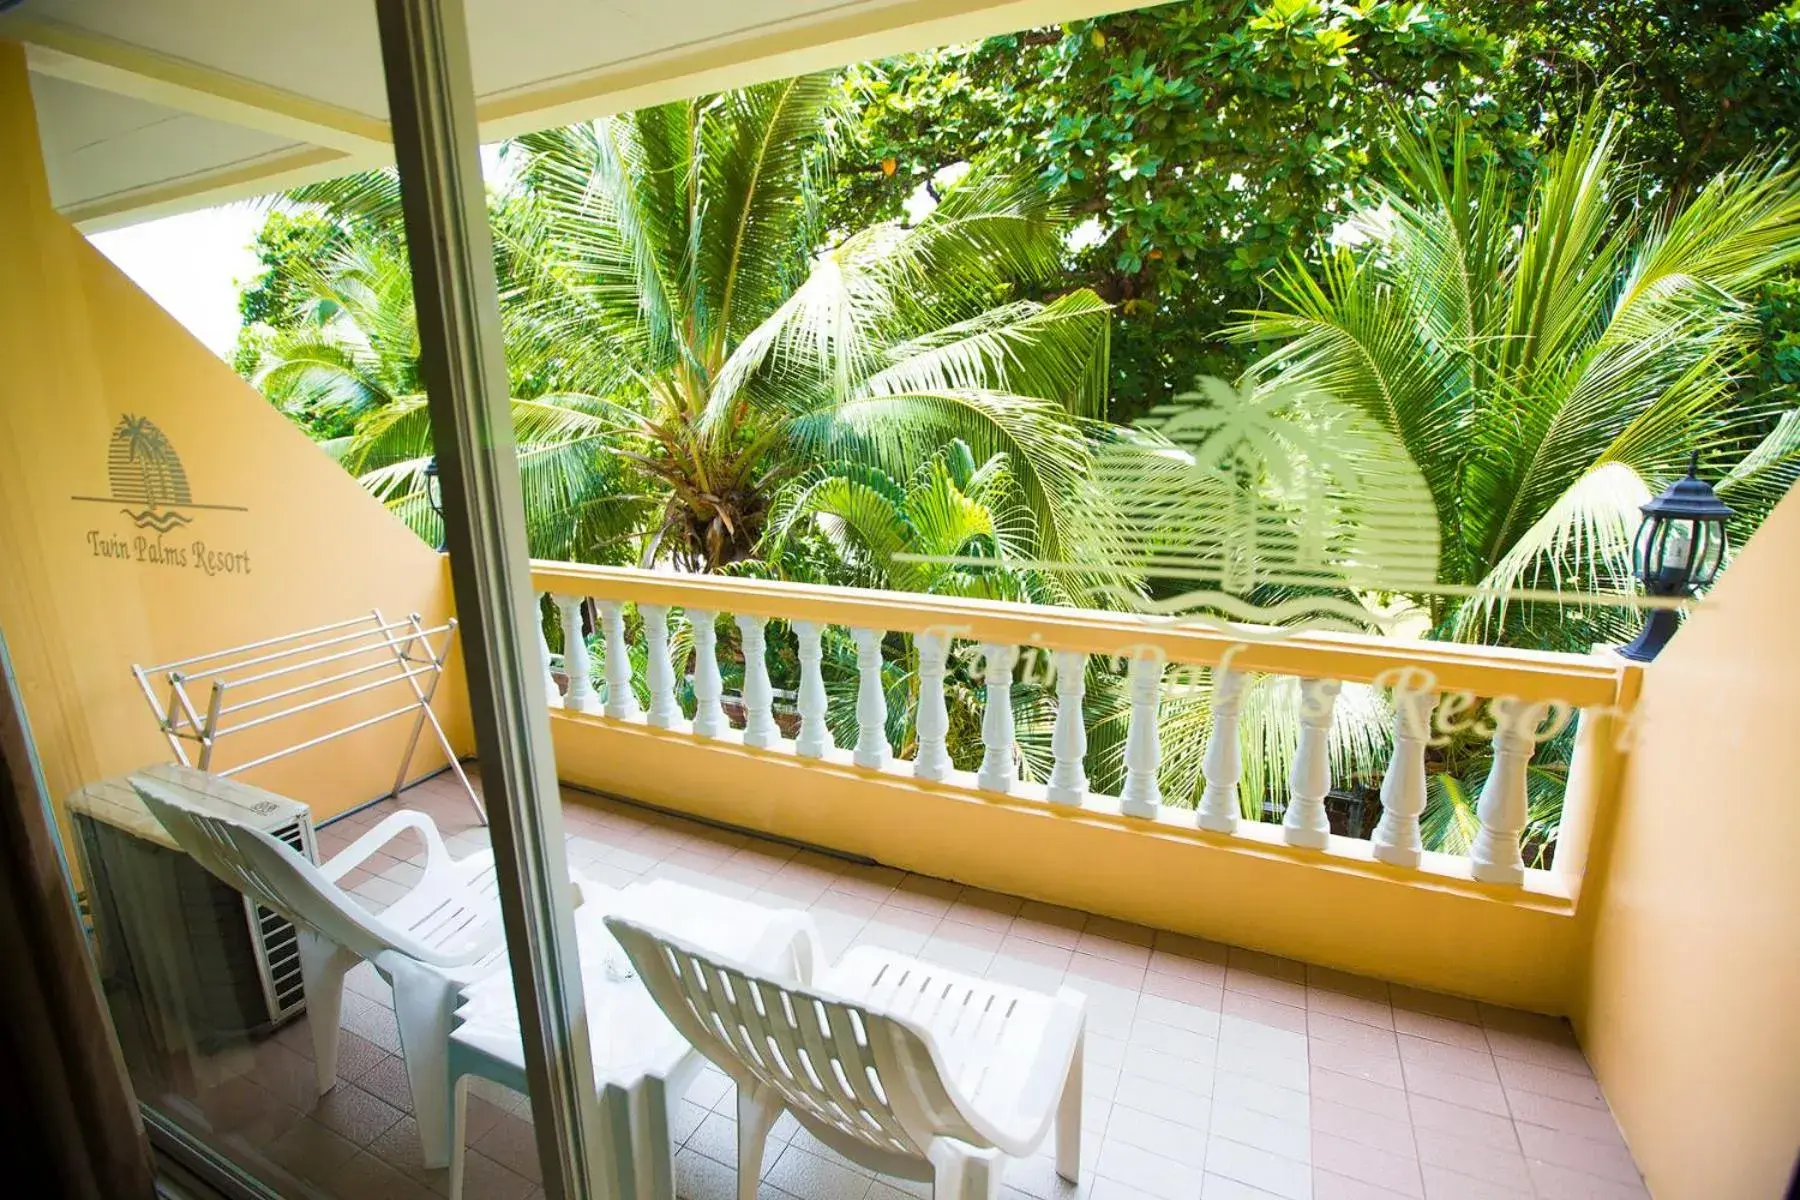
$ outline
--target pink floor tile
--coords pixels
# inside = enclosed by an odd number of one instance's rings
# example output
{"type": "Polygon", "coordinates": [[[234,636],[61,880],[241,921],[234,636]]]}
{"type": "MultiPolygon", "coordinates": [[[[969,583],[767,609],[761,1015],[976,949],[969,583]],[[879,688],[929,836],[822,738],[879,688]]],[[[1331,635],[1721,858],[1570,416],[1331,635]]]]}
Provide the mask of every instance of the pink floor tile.
{"type": "MultiPolygon", "coordinates": [[[[1543,1200],[1643,1198],[1642,1182],[1566,1023],[1462,1000],[723,831],[602,798],[571,794],[566,816],[572,862],[601,883],[660,877],[814,912],[829,953],[873,943],[1040,991],[1068,985],[1089,995],[1083,1126],[1085,1183],[1079,1191],[1056,1182],[1048,1150],[1008,1170],[1011,1200],[1270,1200],[1543,1200]]],[[[302,1021],[259,1047],[249,1076],[212,1089],[201,1107],[250,1154],[260,1153],[343,1200],[423,1200],[444,1190],[444,1173],[423,1168],[387,986],[367,970],[351,975],[344,1011],[339,1087],[322,1102],[313,1093],[310,1038],[302,1021]]],[[[499,1200],[541,1197],[529,1106],[508,1092],[484,1090],[470,1102],[469,1195],[499,1200]]],[[[919,1186],[848,1165],[786,1120],[776,1128],[762,1195],[771,1200],[891,1200],[924,1194],[919,1186]]],[[[709,1068],[683,1102],[675,1130],[680,1200],[734,1194],[734,1099],[729,1080],[709,1068]]],[[[438,780],[423,797],[463,854],[486,844],[464,800],[438,780]]],[[[374,901],[403,892],[415,870],[408,855],[387,855],[355,879],[374,901]]],[[[392,809],[384,803],[320,832],[321,847],[341,847],[392,809]]]]}

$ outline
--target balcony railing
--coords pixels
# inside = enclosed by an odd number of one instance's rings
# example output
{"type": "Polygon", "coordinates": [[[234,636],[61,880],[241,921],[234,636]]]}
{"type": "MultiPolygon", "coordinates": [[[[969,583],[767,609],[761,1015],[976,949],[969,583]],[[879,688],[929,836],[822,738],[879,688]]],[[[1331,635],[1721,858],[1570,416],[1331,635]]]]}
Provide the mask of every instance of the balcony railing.
{"type": "Polygon", "coordinates": [[[1622,659],[1314,633],[1254,639],[1162,618],[923,595],[538,562],[533,582],[560,611],[565,645],[582,644],[582,601],[593,598],[601,620],[604,696],[586,654],[567,656],[566,691],[556,685],[548,643],[543,651],[552,704],[693,739],[724,741],[770,755],[908,777],[936,788],[1093,815],[1161,833],[1177,831],[1251,847],[1282,846],[1348,862],[1379,863],[1403,872],[1567,896],[1580,872],[1595,782],[1611,773],[1622,742],[1615,734],[1633,676],[1622,659]],[[1368,840],[1332,835],[1324,802],[1332,784],[1328,746],[1334,706],[1345,683],[1372,685],[1386,695],[1392,714],[1391,758],[1383,775],[1380,819],[1368,840]],[[1238,722],[1246,681],[1260,673],[1296,678],[1299,738],[1286,779],[1288,800],[1280,824],[1244,818],[1238,795],[1241,766],[1238,722]],[[1489,738],[1494,758],[1476,807],[1480,828],[1466,857],[1423,850],[1419,820],[1426,806],[1428,746],[1453,736],[1489,738]],[[1129,703],[1122,786],[1115,796],[1090,790],[1082,700],[1088,658],[1111,656],[1126,671],[1129,703]],[[1555,875],[1527,869],[1521,844],[1527,821],[1527,769],[1536,747],[1572,722],[1577,725],[1555,875]],[[1213,727],[1203,757],[1204,788],[1193,806],[1165,804],[1157,783],[1163,750],[1158,711],[1165,694],[1208,691],[1213,727]],[[948,752],[945,678],[952,653],[970,654],[985,688],[979,769],[957,771],[948,752]],[[1055,693],[1049,769],[1042,782],[1021,779],[1012,700],[1015,676],[1031,671],[1055,693]],[[897,761],[891,747],[881,644],[892,633],[911,638],[918,660],[912,755],[897,761]],[[821,633],[829,625],[847,628],[855,642],[858,679],[851,745],[835,744],[830,702],[821,669],[821,633]],[[776,718],[767,662],[769,621],[785,621],[799,651],[798,726],[786,737],[776,718]],[[727,720],[716,631],[721,618],[736,624],[742,649],[741,725],[727,720]],[[671,658],[669,617],[682,609],[693,632],[692,719],[676,703],[681,682],[671,658]],[[637,609],[648,706],[638,701],[626,606],[637,609]]]}

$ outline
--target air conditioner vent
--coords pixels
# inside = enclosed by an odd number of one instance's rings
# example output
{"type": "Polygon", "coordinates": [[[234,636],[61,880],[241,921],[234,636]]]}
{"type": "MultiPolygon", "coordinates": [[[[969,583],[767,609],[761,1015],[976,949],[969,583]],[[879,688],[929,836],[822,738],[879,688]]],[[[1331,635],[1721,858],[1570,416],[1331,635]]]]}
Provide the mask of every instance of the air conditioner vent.
{"type": "MultiPolygon", "coordinates": [[[[243,897],[176,849],[124,780],[111,780],[81,789],[70,802],[104,958],[123,966],[157,951],[133,944],[170,937],[169,924],[186,945],[181,953],[196,966],[186,981],[203,1022],[224,1040],[236,1032],[273,1029],[305,1010],[296,928],[285,916],[243,897]],[[155,879],[155,894],[167,896],[175,907],[158,916],[139,911],[146,886],[155,879]]],[[[316,863],[316,840],[309,809],[296,802],[265,793],[234,808],[230,816],[264,831],[316,863]]]]}

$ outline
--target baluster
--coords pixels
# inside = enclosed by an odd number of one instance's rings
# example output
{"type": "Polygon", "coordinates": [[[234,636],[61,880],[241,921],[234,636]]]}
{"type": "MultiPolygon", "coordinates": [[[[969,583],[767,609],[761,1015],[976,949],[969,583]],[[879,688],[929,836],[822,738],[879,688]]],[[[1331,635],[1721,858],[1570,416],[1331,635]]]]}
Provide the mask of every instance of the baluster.
{"type": "Polygon", "coordinates": [[[1476,806],[1480,827],[1470,851],[1472,875],[1477,881],[1521,885],[1525,874],[1520,840],[1528,815],[1526,772],[1535,747],[1535,732],[1548,707],[1503,697],[1489,701],[1495,727],[1493,736],[1494,758],[1476,806]]]}
{"type": "Polygon", "coordinates": [[[1425,752],[1430,732],[1430,718],[1438,698],[1436,692],[1395,687],[1393,698],[1395,710],[1395,735],[1392,755],[1380,792],[1382,815],[1371,837],[1373,856],[1378,860],[1400,866],[1417,868],[1422,860],[1423,848],[1419,821],[1426,804],[1425,752]]]}
{"type": "Polygon", "coordinates": [[[563,701],[564,708],[584,712],[598,712],[602,707],[599,696],[592,683],[591,664],[582,630],[582,596],[556,595],[553,599],[561,615],[563,634],[565,674],[569,683],[563,701]]]}
{"type": "Polygon", "coordinates": [[[1153,819],[1161,808],[1158,776],[1160,757],[1158,718],[1163,661],[1159,654],[1137,654],[1132,658],[1128,670],[1130,713],[1125,757],[1126,777],[1120,798],[1120,811],[1126,815],[1153,819]]]}
{"type": "Polygon", "coordinates": [[[1010,792],[1016,777],[1013,749],[1014,727],[1011,699],[1012,676],[1018,653],[1016,646],[988,643],[981,646],[985,667],[986,700],[982,728],[984,753],[978,774],[978,785],[984,790],[1002,793],[1010,792]]]}
{"type": "Polygon", "coordinates": [[[1244,673],[1220,666],[1212,671],[1211,731],[1201,767],[1205,782],[1196,821],[1200,828],[1223,833],[1235,833],[1240,815],[1238,792],[1241,770],[1239,721],[1248,679],[1244,673]]]}
{"type": "Polygon", "coordinates": [[[674,674],[669,656],[668,633],[668,610],[667,606],[639,604],[639,611],[644,623],[648,654],[646,672],[651,701],[646,721],[652,726],[665,729],[678,727],[681,723],[681,713],[675,698],[674,674]]]}
{"type": "Polygon", "coordinates": [[[827,722],[827,698],[821,671],[821,627],[812,621],[793,621],[792,626],[797,639],[801,674],[798,702],[801,724],[796,742],[796,753],[804,757],[821,758],[836,747],[827,722]]]}
{"type": "Polygon", "coordinates": [[[914,764],[914,775],[919,778],[937,781],[947,779],[953,770],[953,763],[947,749],[948,717],[944,688],[950,642],[949,635],[928,632],[917,635],[915,642],[920,661],[920,694],[916,719],[918,746],[914,764]]]}
{"type": "Polygon", "coordinates": [[[562,693],[555,680],[552,668],[552,657],[543,625],[542,601],[547,597],[548,593],[537,593],[538,605],[536,627],[548,706],[553,708],[562,706],[563,702],[562,693]]]}
{"type": "Polygon", "coordinates": [[[605,651],[604,667],[608,688],[604,709],[606,715],[616,719],[635,720],[642,716],[633,685],[634,673],[625,641],[623,602],[603,600],[597,602],[601,612],[605,651]]]}
{"type": "Polygon", "coordinates": [[[721,702],[722,681],[716,655],[716,612],[696,609],[686,609],[695,649],[694,682],[696,709],[692,727],[696,735],[712,738],[720,738],[729,727],[721,702]]]}
{"type": "Polygon", "coordinates": [[[1301,683],[1300,736],[1289,779],[1290,796],[1283,823],[1284,840],[1291,845],[1322,849],[1327,846],[1330,833],[1328,816],[1323,802],[1330,786],[1329,739],[1333,710],[1342,684],[1337,680],[1303,679],[1301,683]]]}
{"type": "Polygon", "coordinates": [[[773,695],[767,671],[765,637],[766,618],[738,614],[735,619],[741,634],[744,669],[742,700],[745,713],[744,744],[755,748],[768,748],[776,745],[781,735],[772,718],[773,695]]]}
{"type": "Polygon", "coordinates": [[[882,679],[881,631],[853,627],[851,634],[857,649],[858,687],[856,711],[858,735],[852,758],[855,763],[863,767],[880,768],[888,762],[892,752],[886,737],[886,702],[882,679]]]}
{"type": "Polygon", "coordinates": [[[1052,803],[1080,806],[1089,787],[1084,766],[1087,743],[1083,706],[1087,654],[1074,651],[1054,651],[1052,656],[1057,702],[1057,713],[1052,742],[1053,766],[1046,788],[1047,799],[1052,803]]]}

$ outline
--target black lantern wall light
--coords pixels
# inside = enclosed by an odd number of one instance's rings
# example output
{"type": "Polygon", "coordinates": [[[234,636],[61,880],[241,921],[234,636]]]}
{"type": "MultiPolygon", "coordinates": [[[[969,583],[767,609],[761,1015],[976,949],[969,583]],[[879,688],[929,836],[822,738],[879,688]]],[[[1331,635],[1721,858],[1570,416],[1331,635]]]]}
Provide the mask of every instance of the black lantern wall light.
{"type": "Polygon", "coordinates": [[[439,470],[435,455],[428,458],[422,473],[427,502],[431,510],[437,518],[440,532],[437,550],[443,553],[446,549],[446,539],[443,518],[444,512],[443,508],[439,470]]]}
{"type": "MultiPolygon", "coordinates": [[[[1718,499],[1711,486],[1697,477],[1697,454],[1691,460],[1688,474],[1640,509],[1645,518],[1634,543],[1634,569],[1648,596],[1686,598],[1714,582],[1727,551],[1726,522],[1733,511],[1718,499]]],[[[1640,634],[1619,652],[1629,659],[1646,662],[1654,659],[1679,626],[1679,615],[1673,607],[1652,609],[1640,634]]]]}

